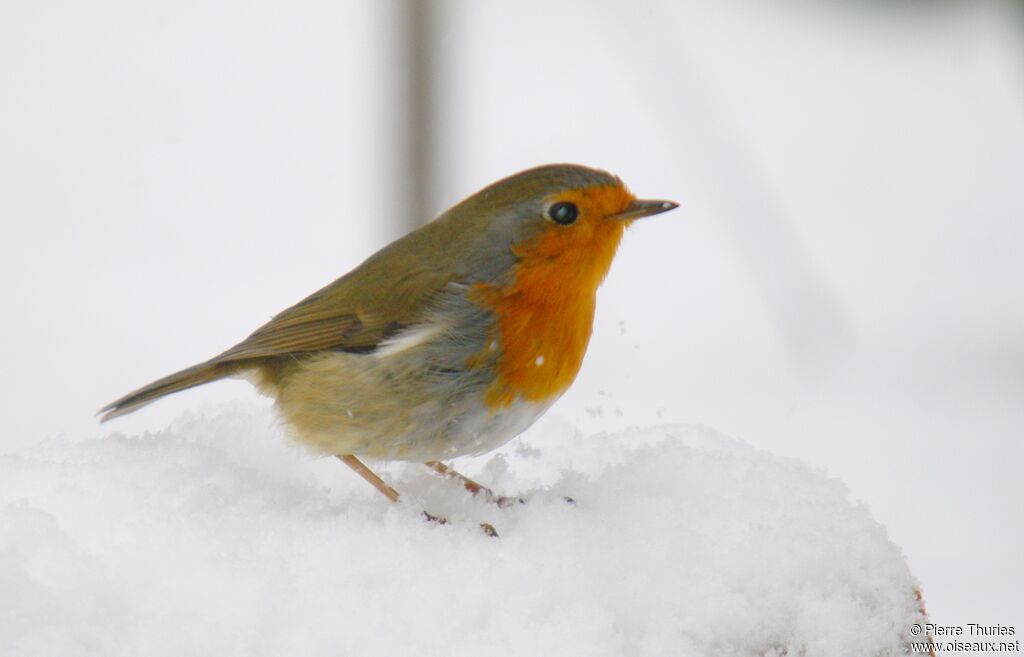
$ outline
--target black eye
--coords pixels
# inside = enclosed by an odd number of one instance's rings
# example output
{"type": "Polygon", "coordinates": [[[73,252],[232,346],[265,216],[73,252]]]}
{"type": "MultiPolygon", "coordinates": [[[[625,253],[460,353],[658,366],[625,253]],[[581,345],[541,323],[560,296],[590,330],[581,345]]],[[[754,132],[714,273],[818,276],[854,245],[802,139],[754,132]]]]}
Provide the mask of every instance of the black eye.
{"type": "Polygon", "coordinates": [[[558,202],[551,205],[548,211],[549,217],[557,223],[565,225],[573,223],[578,217],[578,207],[572,203],[566,202],[558,202]]]}

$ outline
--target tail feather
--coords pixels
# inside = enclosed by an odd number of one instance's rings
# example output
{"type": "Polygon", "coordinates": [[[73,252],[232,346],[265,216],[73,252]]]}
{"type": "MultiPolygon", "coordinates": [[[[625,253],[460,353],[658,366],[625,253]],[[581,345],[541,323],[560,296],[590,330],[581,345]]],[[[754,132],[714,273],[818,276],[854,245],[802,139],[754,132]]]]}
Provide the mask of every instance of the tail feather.
{"type": "Polygon", "coordinates": [[[214,360],[196,365],[162,378],[132,392],[100,409],[98,413],[102,422],[130,413],[164,396],[232,375],[239,369],[238,364],[219,362],[214,360]]]}

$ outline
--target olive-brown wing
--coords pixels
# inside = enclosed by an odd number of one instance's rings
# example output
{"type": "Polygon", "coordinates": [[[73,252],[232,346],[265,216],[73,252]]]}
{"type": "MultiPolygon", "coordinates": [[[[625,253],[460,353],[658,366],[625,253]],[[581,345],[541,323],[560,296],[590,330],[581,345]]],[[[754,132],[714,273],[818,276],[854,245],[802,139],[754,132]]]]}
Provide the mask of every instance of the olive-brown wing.
{"type": "Polygon", "coordinates": [[[353,271],[280,313],[240,343],[207,361],[164,377],[126,395],[102,408],[100,412],[102,422],[131,412],[161,397],[235,374],[282,357],[327,350],[367,352],[398,331],[423,319],[436,295],[444,289],[451,277],[443,267],[431,266],[425,259],[416,256],[415,241],[394,243],[353,271]]]}
{"type": "Polygon", "coordinates": [[[371,261],[280,313],[241,342],[213,359],[217,362],[243,361],[327,350],[336,350],[360,352],[371,350],[404,327],[420,321],[433,298],[445,287],[451,276],[416,261],[408,262],[406,266],[382,267],[371,261]]]}

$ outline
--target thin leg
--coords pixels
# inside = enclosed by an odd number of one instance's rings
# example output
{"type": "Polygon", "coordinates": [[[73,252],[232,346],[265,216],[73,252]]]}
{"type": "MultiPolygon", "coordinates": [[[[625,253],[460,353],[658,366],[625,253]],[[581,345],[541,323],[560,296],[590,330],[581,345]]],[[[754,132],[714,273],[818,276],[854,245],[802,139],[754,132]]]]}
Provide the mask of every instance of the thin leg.
{"type": "Polygon", "coordinates": [[[425,465],[444,477],[456,479],[462,483],[463,487],[473,495],[482,494],[488,502],[496,504],[501,508],[505,508],[516,503],[524,504],[524,500],[518,498],[499,496],[495,495],[493,491],[438,461],[427,461],[425,465]]]}
{"type": "MultiPolygon", "coordinates": [[[[338,459],[347,465],[384,495],[392,502],[397,502],[400,496],[398,492],[385,482],[368,467],[352,454],[347,455],[336,455],[338,459]]],[[[430,513],[424,510],[423,513],[427,520],[439,524],[447,524],[447,519],[430,513]]],[[[488,523],[481,523],[480,527],[488,536],[497,537],[497,531],[488,523]]],[[[478,485],[478,489],[483,488],[478,485]]]]}
{"type": "Polygon", "coordinates": [[[494,496],[493,492],[482,485],[438,461],[429,461],[424,464],[442,476],[459,480],[467,491],[474,495],[480,494],[482,492],[489,498],[494,496]]]}
{"type": "Polygon", "coordinates": [[[347,465],[384,495],[392,502],[397,502],[399,498],[399,493],[385,482],[369,468],[353,455],[336,455],[338,459],[347,465]]]}

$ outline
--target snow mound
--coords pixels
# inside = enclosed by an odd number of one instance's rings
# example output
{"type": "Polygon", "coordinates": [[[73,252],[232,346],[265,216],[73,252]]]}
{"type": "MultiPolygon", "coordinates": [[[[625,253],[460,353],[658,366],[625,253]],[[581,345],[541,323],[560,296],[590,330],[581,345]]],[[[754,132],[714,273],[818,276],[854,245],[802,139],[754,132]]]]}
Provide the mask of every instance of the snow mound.
{"type": "Polygon", "coordinates": [[[0,655],[32,655],[497,655],[865,656],[906,654],[909,626],[922,620],[905,558],[864,506],[852,505],[842,484],[793,460],[779,458],[703,428],[667,425],[611,435],[583,436],[551,419],[495,454],[454,464],[502,493],[520,495],[528,503],[497,510],[416,464],[390,464],[379,469],[405,496],[394,506],[334,459],[316,459],[283,439],[267,411],[234,408],[214,415],[185,417],[165,432],[138,437],[112,436],[81,441],[56,439],[0,457],[0,655]],[[422,507],[451,519],[444,527],[422,520],[422,507]],[[494,524],[502,538],[488,538],[477,527],[482,520],[494,524]]]}

